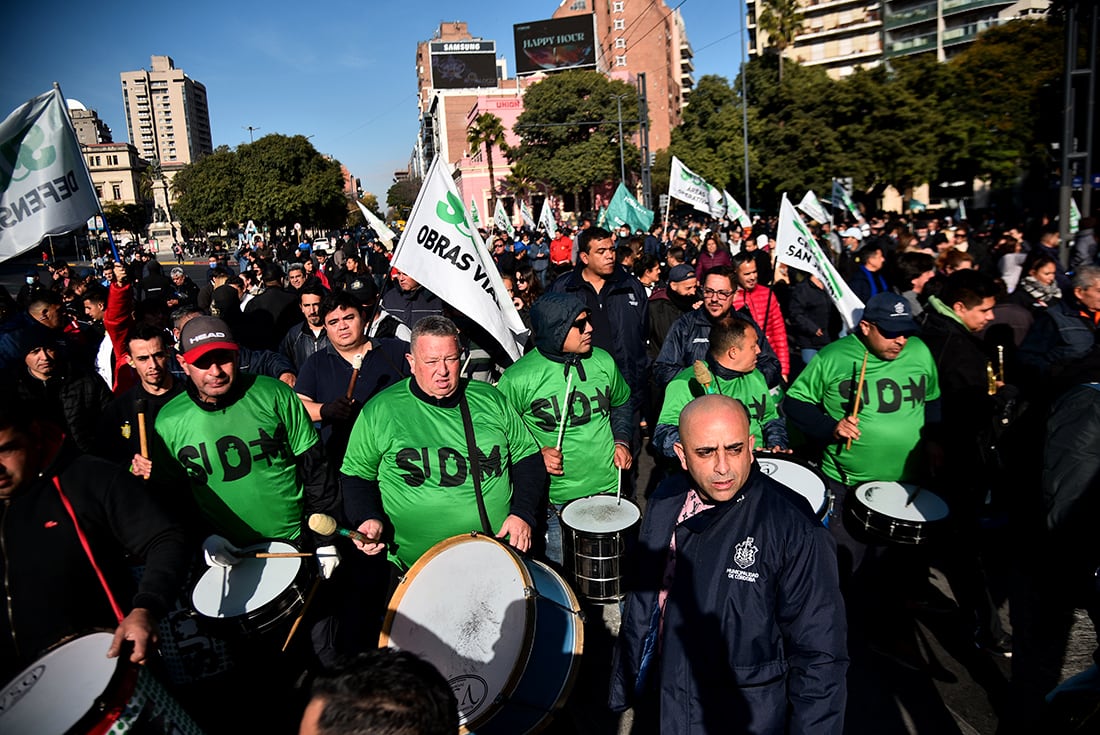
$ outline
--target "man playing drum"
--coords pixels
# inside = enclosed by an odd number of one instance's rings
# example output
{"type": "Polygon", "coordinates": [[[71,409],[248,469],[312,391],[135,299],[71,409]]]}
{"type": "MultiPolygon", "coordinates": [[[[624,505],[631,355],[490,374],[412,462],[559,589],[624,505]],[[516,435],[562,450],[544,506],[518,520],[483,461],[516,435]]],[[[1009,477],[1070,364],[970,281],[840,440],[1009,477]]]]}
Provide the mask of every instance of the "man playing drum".
{"type": "Polygon", "coordinates": [[[473,531],[491,532],[521,551],[529,550],[539,499],[546,482],[546,472],[538,444],[502,394],[487,383],[460,381],[461,351],[458,328],[448,318],[434,316],[422,318],[413,329],[408,360],[413,376],[387,388],[366,404],[355,422],[341,472],[345,509],[350,522],[371,542],[354,542],[366,554],[377,554],[390,547],[390,560],[407,569],[431,546],[452,536],[473,531]]]}
{"type": "Polygon", "coordinates": [[[113,644],[99,655],[118,656],[126,643],[125,657],[141,665],[151,654],[158,620],[169,608],[185,578],[187,557],[183,531],[125,469],[89,455],[81,455],[54,425],[36,419],[34,409],[8,397],[0,405],[0,495],[3,523],[0,527],[0,563],[7,604],[0,607],[0,685],[44,651],[64,638],[99,627],[116,629],[113,644]],[[143,558],[145,569],[135,589],[126,554],[143,558]]]}
{"type": "Polygon", "coordinates": [[[680,416],[676,451],[686,472],[666,479],[651,497],[641,531],[636,577],[627,598],[612,675],[610,705],[616,712],[634,706],[634,722],[665,735],[728,732],[841,733],[843,726],[846,695],[846,620],[838,582],[834,543],[801,496],[763,474],[753,461],[754,442],[745,405],[727,396],[707,395],[690,402],[680,416]]]}
{"type": "Polygon", "coordinates": [[[559,511],[568,501],[617,490],[620,470],[629,470],[632,464],[630,390],[609,353],[592,345],[592,327],[585,304],[572,295],[552,293],[544,295],[532,306],[531,317],[536,348],[505,370],[498,386],[538,441],[550,479],[546,558],[556,563],[563,563],[559,511]]]}
{"type": "MultiPolygon", "coordinates": [[[[881,582],[891,582],[898,595],[912,596],[911,583],[923,581],[873,563],[861,571],[864,561],[882,556],[886,549],[871,543],[863,529],[845,527],[844,510],[848,488],[872,481],[892,482],[917,480],[928,464],[921,440],[926,429],[940,419],[938,373],[928,347],[915,335],[918,330],[908,301],[893,293],[879,293],[868,300],[861,319],[854,332],[820,350],[790,388],[784,406],[790,421],[812,440],[823,444],[821,470],[830,478],[834,501],[828,524],[839,544],[843,581],[858,574],[867,599],[861,602],[878,606],[883,597],[881,582]],[[874,573],[884,574],[883,581],[871,578],[874,573]]],[[[863,608],[859,597],[848,597],[851,608],[863,608]]],[[[871,620],[889,621],[890,616],[870,615],[871,620]]],[[[914,575],[922,570],[907,568],[914,575]]]]}
{"type": "Polygon", "coordinates": [[[699,375],[695,368],[684,368],[666,388],[664,401],[653,439],[654,444],[667,458],[676,459],[674,444],[679,440],[678,423],[680,412],[692,399],[705,394],[714,393],[738,398],[749,409],[751,430],[757,447],[785,452],[789,446],[785,422],[779,416],[775,400],[768,389],[765,378],[756,367],[756,359],[760,352],[757,332],[750,322],[732,313],[715,321],[710,332],[710,348],[704,370],[699,375]]]}

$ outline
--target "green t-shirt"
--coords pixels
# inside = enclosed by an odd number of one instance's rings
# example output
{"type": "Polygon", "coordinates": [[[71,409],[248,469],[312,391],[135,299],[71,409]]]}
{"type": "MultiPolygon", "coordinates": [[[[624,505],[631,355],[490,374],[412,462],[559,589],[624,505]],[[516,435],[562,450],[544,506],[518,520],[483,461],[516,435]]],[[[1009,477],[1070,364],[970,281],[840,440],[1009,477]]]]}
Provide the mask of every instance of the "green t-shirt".
{"type": "MultiPolygon", "coordinates": [[[[712,391],[740,400],[748,410],[750,418],[750,430],[755,439],[755,448],[765,449],[761,426],[779,417],[775,400],[769,391],[765,378],[759,370],[754,369],[750,373],[728,380],[713,374],[712,391]]],[[[657,424],[678,425],[680,412],[692,400],[705,394],[703,389],[694,376],[694,367],[688,367],[683,370],[668,384],[657,424]]]]}
{"type": "MultiPolygon", "coordinates": [[[[831,443],[824,452],[821,468],[828,476],[851,485],[871,481],[901,481],[914,479],[919,463],[917,447],[924,422],[925,403],[939,398],[938,374],[930,351],[918,337],[911,337],[897,359],[888,362],[868,353],[864,389],[859,412],[861,439],[852,442],[851,450],[842,442],[831,443]]],[[[822,348],[787,392],[790,398],[821,406],[828,415],[838,421],[850,413],[865,351],[863,343],[853,334],[822,348]]]]}
{"type": "MultiPolygon", "coordinates": [[[[343,474],[378,481],[384,510],[393,526],[396,548],[389,558],[407,569],[432,545],[449,537],[481,529],[460,407],[435,407],[412,394],[409,378],[380,392],[364,406],[353,427],[342,469],[343,474]]],[[[512,462],[540,451],[533,437],[499,391],[484,382],[470,381],[465,388],[479,453],[482,491],[493,532],[497,531],[509,513],[512,494],[509,469],[512,462]]]]}
{"type": "Polygon", "coordinates": [[[298,478],[295,458],[308,450],[320,439],[301,401],[287,385],[270,377],[240,373],[237,377],[245,392],[234,404],[211,412],[197,406],[187,392],[177,396],[160,410],[155,423],[154,474],[167,478],[185,473],[199,508],[218,530],[238,546],[264,538],[296,540],[301,533],[303,512],[303,486],[298,478]]]}
{"type": "MultiPolygon", "coordinates": [[[[581,381],[579,372],[571,367],[572,380],[568,415],[562,445],[564,475],[551,475],[549,496],[552,503],[563,504],[571,500],[617,490],[619,470],[613,465],[614,441],[610,420],[611,408],[625,404],[630,399],[630,390],[610,354],[599,348],[593,348],[591,355],[582,360],[585,379],[581,381]]],[[[556,447],[567,383],[563,364],[550,360],[534,349],[504,371],[498,387],[519,414],[539,444],[544,447],[556,447]]]]}

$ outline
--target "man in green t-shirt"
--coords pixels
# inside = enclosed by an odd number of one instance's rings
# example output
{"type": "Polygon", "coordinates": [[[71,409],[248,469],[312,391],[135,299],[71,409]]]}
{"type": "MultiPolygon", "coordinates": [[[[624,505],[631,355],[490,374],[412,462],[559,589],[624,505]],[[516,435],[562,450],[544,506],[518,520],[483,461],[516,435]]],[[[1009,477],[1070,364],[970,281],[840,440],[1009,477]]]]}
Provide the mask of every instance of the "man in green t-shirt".
{"type": "Polygon", "coordinates": [[[450,537],[474,531],[490,532],[522,551],[529,550],[537,505],[546,483],[546,472],[538,444],[502,394],[487,383],[459,381],[461,353],[458,329],[451,320],[436,315],[420,319],[412,330],[409,359],[413,376],[384,390],[366,404],[355,422],[341,471],[346,513],[353,525],[372,541],[355,544],[366,554],[377,554],[389,548],[391,562],[408,569],[431,546],[450,537]],[[467,437],[472,435],[476,456],[472,457],[467,437]],[[468,420],[462,415],[465,403],[468,420]]]}
{"type": "Polygon", "coordinates": [[[629,470],[632,464],[630,390],[609,352],[592,346],[592,325],[587,307],[580,299],[565,293],[549,293],[537,300],[530,311],[536,348],[505,370],[498,386],[539,443],[550,478],[546,557],[557,563],[562,563],[561,534],[558,512],[568,501],[617,490],[620,470],[629,470]]]}
{"type": "Polygon", "coordinates": [[[339,561],[331,538],[316,535],[305,526],[310,513],[332,514],[340,509],[334,485],[326,480],[325,456],[315,428],[293,390],[276,379],[239,372],[237,343],[227,323],[214,317],[195,316],[181,328],[178,360],[189,379],[186,391],[164,405],[156,418],[151,480],[167,484],[177,479],[186,481],[206,527],[218,535],[207,541],[208,558],[233,559],[232,549],[266,539],[286,539],[316,551],[323,575],[329,577],[339,561]]]}
{"type": "Polygon", "coordinates": [[[728,314],[714,322],[709,335],[710,347],[706,360],[707,376],[712,380],[706,387],[697,380],[694,367],[685,368],[666,387],[664,400],[653,438],[653,444],[670,460],[678,459],[673,447],[679,439],[678,425],[680,412],[693,399],[708,393],[726,395],[740,400],[747,408],[750,419],[750,433],[755,437],[755,446],[775,451],[788,451],[788,440],[785,422],[779,416],[775,400],[768,388],[765,378],[756,367],[756,359],[760,352],[758,335],[752,324],[735,314],[728,314]]]}

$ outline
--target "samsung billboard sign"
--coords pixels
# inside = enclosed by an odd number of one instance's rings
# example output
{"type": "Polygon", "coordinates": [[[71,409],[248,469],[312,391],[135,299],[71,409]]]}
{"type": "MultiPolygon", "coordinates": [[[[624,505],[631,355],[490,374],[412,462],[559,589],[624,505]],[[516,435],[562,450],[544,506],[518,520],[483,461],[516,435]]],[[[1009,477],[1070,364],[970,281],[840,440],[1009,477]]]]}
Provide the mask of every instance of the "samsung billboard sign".
{"type": "Polygon", "coordinates": [[[596,65],[596,38],[594,13],[513,25],[514,32],[517,74],[523,74],[573,68],[592,67],[596,65]]]}
{"type": "Polygon", "coordinates": [[[462,40],[460,41],[430,42],[432,86],[438,89],[455,89],[493,87],[497,87],[496,41],[474,40],[462,40]]]}

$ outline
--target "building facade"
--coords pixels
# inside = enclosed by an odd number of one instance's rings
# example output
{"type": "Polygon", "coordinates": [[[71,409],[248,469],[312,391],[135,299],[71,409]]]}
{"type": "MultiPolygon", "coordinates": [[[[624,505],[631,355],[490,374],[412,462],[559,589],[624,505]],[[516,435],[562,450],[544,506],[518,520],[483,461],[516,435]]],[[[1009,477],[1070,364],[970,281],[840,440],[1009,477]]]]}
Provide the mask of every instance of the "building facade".
{"type": "Polygon", "coordinates": [[[652,151],[666,149],[670,142],[671,130],[682,123],[682,114],[694,85],[693,53],[680,12],[671,8],[662,0],[570,0],[561,4],[551,17],[557,18],[594,13],[598,43],[597,68],[612,78],[636,85],[639,74],[645,73],[650,124],[649,146],[652,151]]]}
{"type": "Polygon", "coordinates": [[[77,136],[78,141],[82,146],[113,142],[112,131],[98,116],[97,111],[87,109],[78,100],[68,99],[67,103],[69,107],[69,114],[77,136]]]}
{"type": "Polygon", "coordinates": [[[81,144],[81,150],[98,197],[103,205],[144,203],[146,199],[141,192],[141,177],[150,165],[139,156],[136,148],[130,143],[103,143],[81,144]]]}
{"type": "Polygon", "coordinates": [[[211,130],[206,89],[203,84],[187,76],[183,70],[175,67],[170,56],[151,56],[151,70],[124,71],[120,74],[127,129],[130,140],[145,160],[157,160],[166,168],[184,166],[213,151],[211,130]]]}
{"type": "MultiPolygon", "coordinates": [[[[861,67],[870,68],[898,57],[924,53],[935,53],[938,60],[945,61],[967,47],[983,29],[1028,15],[1046,11],[1050,0],[798,0],[803,17],[802,29],[784,56],[806,66],[821,66],[834,78],[843,78],[861,67]]],[[[762,0],[746,0],[749,56],[757,56],[770,46],[769,39],[757,23],[762,7],[762,0]]]]}

